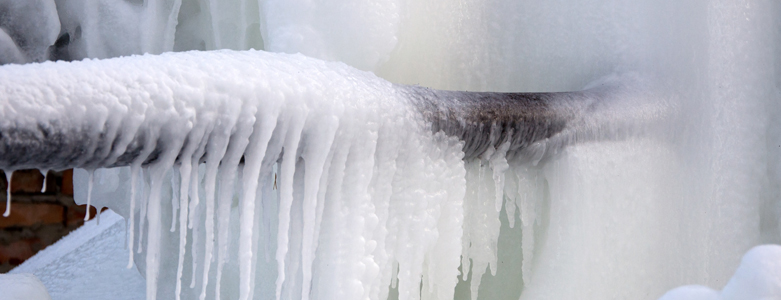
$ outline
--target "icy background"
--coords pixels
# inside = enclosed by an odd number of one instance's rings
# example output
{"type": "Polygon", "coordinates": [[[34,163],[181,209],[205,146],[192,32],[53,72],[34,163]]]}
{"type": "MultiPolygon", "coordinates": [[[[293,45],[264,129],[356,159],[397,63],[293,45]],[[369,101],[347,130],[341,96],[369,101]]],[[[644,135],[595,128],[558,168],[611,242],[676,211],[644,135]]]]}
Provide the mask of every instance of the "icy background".
{"type": "MultiPolygon", "coordinates": [[[[194,243],[190,233],[184,267],[183,299],[214,296],[217,264],[224,264],[221,296],[236,299],[250,278],[255,299],[301,298],[307,264],[312,266],[312,298],[396,297],[403,299],[468,299],[479,294],[480,299],[651,299],[683,299],[698,292],[703,299],[715,299],[717,293],[697,286],[666,292],[678,286],[696,284],[724,291],[724,299],[751,299],[734,291],[765,291],[760,288],[729,288],[756,274],[769,274],[768,295],[778,296],[778,271],[761,262],[778,261],[778,249],[764,247],[749,253],[739,269],[741,258],[755,245],[781,242],[781,57],[781,5],[773,0],[655,1],[389,1],[108,1],[0,1],[0,10],[11,12],[0,19],[0,62],[24,63],[53,59],[74,60],[171,51],[256,48],[274,52],[299,53],[330,61],[339,61],[396,83],[417,84],[434,88],[482,91],[572,91],[608,74],[638,72],[655,79],[674,100],[675,119],[641,134],[572,146],[537,165],[509,163],[503,186],[496,190],[494,172],[503,167],[501,155],[481,161],[462,162],[450,144],[427,136],[421,143],[423,156],[387,160],[389,166],[345,155],[341,172],[360,187],[336,194],[372,201],[373,207],[349,202],[330,213],[333,223],[324,222],[315,256],[305,255],[305,212],[301,188],[282,198],[268,176],[262,194],[272,202],[264,208],[264,224],[253,260],[260,271],[254,278],[240,272],[239,256],[223,254],[204,275],[204,264],[192,264],[190,245],[198,243],[199,257],[205,254],[203,231],[194,243]],[[377,203],[402,203],[376,226],[357,227],[337,222],[340,218],[373,216],[377,203]],[[290,252],[280,250],[278,203],[291,205],[290,252]],[[382,178],[390,185],[379,185],[367,178],[397,166],[407,178],[382,178]],[[379,256],[374,250],[396,242],[378,235],[418,241],[379,256]],[[364,267],[359,255],[372,262],[382,261],[375,279],[364,267]],[[330,261],[355,261],[358,270],[329,267],[330,261]],[[495,211],[496,191],[504,192],[502,212],[495,211]],[[286,263],[288,281],[277,280],[281,261],[286,263]],[[377,201],[378,194],[410,200],[406,202],[377,201]],[[197,269],[197,289],[188,289],[193,266],[197,269]],[[411,268],[396,286],[391,274],[411,268]],[[443,217],[442,205],[451,205],[454,218],[443,217]],[[434,258],[442,258],[444,267],[431,267],[434,258]],[[418,206],[425,197],[436,209],[418,206]],[[398,232],[437,234],[408,237],[398,232]],[[208,276],[212,282],[203,290],[201,285],[208,276]]],[[[171,234],[171,175],[161,171],[164,185],[161,199],[162,253],[158,299],[172,299],[176,284],[180,228],[171,234]]],[[[227,211],[232,241],[218,242],[234,251],[242,247],[238,241],[240,212],[237,202],[227,211]]],[[[345,145],[352,141],[400,139],[401,133],[384,135],[358,128],[356,136],[334,144],[345,145]]],[[[116,175],[119,189],[131,180],[129,169],[94,177],[95,182],[116,175]]],[[[110,206],[130,216],[127,197],[110,206]]],[[[146,251],[134,258],[145,274],[146,251]]],[[[375,150],[358,149],[350,153],[372,156],[375,150]]],[[[299,177],[299,162],[287,165],[299,177]]],[[[290,174],[289,187],[303,182],[290,174]]],[[[137,227],[145,213],[134,213],[137,227]]],[[[139,195],[145,193],[139,173],[139,195]]],[[[328,187],[343,186],[329,180],[328,187]]]]}

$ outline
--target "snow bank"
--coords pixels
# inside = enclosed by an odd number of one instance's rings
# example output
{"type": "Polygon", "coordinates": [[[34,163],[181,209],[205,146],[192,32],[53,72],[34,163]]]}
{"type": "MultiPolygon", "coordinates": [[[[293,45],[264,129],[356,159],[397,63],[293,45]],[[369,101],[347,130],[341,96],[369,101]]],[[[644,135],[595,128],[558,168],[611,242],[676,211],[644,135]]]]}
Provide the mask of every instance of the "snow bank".
{"type": "Polygon", "coordinates": [[[7,300],[49,300],[53,299],[49,295],[45,287],[38,278],[31,274],[0,274],[0,299],[7,300]]]}

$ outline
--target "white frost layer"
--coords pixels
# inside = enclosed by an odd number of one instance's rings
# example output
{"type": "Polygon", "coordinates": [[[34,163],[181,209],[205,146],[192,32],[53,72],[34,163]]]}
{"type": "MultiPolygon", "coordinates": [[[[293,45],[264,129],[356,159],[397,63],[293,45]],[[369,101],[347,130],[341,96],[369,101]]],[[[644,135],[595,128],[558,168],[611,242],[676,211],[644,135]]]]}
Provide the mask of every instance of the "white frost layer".
{"type": "Polygon", "coordinates": [[[745,254],[738,269],[720,293],[703,286],[686,286],[673,289],[662,296],[659,300],[717,300],[722,299],[739,300],[750,300],[781,299],[781,246],[775,245],[765,245],[755,247],[745,254]]]}
{"type": "Polygon", "coordinates": [[[32,274],[0,274],[0,299],[7,300],[49,300],[53,299],[49,295],[44,285],[32,274]]]}

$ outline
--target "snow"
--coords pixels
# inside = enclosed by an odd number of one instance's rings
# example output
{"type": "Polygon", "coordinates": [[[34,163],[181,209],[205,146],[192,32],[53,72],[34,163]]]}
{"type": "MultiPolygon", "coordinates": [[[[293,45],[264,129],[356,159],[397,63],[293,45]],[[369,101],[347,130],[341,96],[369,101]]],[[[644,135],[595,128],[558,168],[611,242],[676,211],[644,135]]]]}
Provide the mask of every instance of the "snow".
{"type": "Polygon", "coordinates": [[[45,287],[38,278],[31,274],[0,274],[0,297],[5,300],[49,300],[53,299],[49,295],[45,287]]]}
{"type": "MultiPolygon", "coordinates": [[[[50,14],[53,1],[31,1],[48,9],[20,11],[19,16],[48,13],[46,25],[23,31],[51,45],[57,36],[68,36],[55,50],[69,59],[123,57],[115,59],[2,66],[0,72],[0,128],[40,128],[32,134],[55,133],[51,143],[32,144],[12,168],[84,168],[75,174],[77,202],[110,208],[128,220],[127,248],[117,226],[98,243],[68,237],[73,248],[111,254],[102,270],[66,263],[36,272],[55,298],[69,299],[77,294],[54,295],[63,269],[78,283],[115,283],[148,299],[505,299],[649,299],[777,297],[778,246],[754,246],[781,242],[781,180],[779,80],[779,4],[772,1],[581,1],[460,1],[457,6],[448,1],[250,1],[56,1],[57,18],[50,14]],[[564,91],[592,87],[608,92],[552,103],[550,112],[567,116],[567,127],[555,137],[526,145],[521,153],[488,132],[475,152],[456,136],[430,131],[431,123],[417,109],[425,90],[400,83],[458,90],[515,91],[564,91]],[[144,278],[124,279],[125,265],[137,266],[144,278]],[[272,51],[225,51],[139,54],[224,48],[272,51]],[[73,270],[104,276],[90,281],[73,270]]],[[[0,62],[34,62],[13,33],[4,26],[0,35],[0,62]]],[[[116,217],[102,216],[104,224],[119,226],[116,217]]],[[[459,93],[438,92],[446,101],[459,93]]]]}

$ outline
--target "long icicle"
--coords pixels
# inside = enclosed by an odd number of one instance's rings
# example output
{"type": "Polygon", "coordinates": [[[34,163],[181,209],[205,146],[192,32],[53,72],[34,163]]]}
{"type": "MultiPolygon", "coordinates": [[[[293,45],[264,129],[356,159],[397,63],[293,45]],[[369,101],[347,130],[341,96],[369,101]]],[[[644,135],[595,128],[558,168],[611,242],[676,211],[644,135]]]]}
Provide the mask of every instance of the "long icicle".
{"type": "Polygon", "coordinates": [[[147,207],[148,228],[147,239],[146,266],[147,300],[155,300],[157,295],[157,280],[159,272],[160,257],[160,243],[162,227],[161,212],[161,203],[160,194],[162,187],[162,180],[166,173],[166,165],[162,163],[154,168],[150,168],[150,192],[147,207]]]}
{"type": "Polygon", "coordinates": [[[182,275],[185,255],[187,231],[188,207],[188,194],[190,182],[190,173],[192,169],[191,160],[189,156],[184,156],[183,160],[179,168],[179,172],[181,180],[179,199],[180,205],[179,224],[179,254],[178,258],[175,296],[176,300],[179,300],[181,296],[182,275]]]}
{"type": "Polygon", "coordinates": [[[139,233],[138,246],[137,253],[142,253],[143,249],[142,248],[144,234],[144,230],[145,222],[147,218],[147,209],[149,200],[150,190],[150,186],[149,171],[142,169],[141,172],[143,180],[142,179],[143,187],[143,193],[141,198],[141,202],[139,222],[139,233]]]}
{"type": "Polygon", "coordinates": [[[249,138],[252,132],[254,117],[246,117],[234,126],[238,129],[231,139],[225,156],[221,164],[220,171],[222,175],[219,182],[220,190],[218,199],[218,250],[217,273],[215,280],[215,298],[220,300],[222,274],[224,265],[227,260],[228,243],[230,234],[229,226],[231,217],[230,212],[233,197],[235,188],[237,168],[249,142],[249,138]]]}
{"type": "MultiPolygon", "coordinates": [[[[179,217],[180,230],[179,239],[179,254],[177,268],[177,272],[175,294],[176,300],[179,300],[181,296],[182,276],[186,249],[188,227],[192,227],[192,224],[188,224],[190,210],[189,199],[189,193],[194,188],[190,186],[195,186],[195,198],[197,198],[198,158],[193,159],[193,153],[203,147],[199,147],[203,142],[204,128],[201,127],[191,133],[195,140],[201,140],[201,143],[188,143],[185,147],[182,153],[182,159],[179,169],[180,182],[179,203],[180,212],[179,217]]],[[[193,267],[192,271],[193,277],[191,287],[194,285],[196,269],[196,258],[193,251],[193,267]]],[[[195,245],[195,236],[193,245],[195,245]]]]}
{"type": "Polygon", "coordinates": [[[39,170],[44,177],[42,186],[41,193],[46,193],[47,187],[47,179],[49,170],[47,169],[41,169],[39,170]]]}
{"type": "Polygon", "coordinates": [[[14,171],[15,170],[9,170],[5,172],[6,182],[7,182],[6,191],[6,209],[3,215],[4,217],[8,217],[10,215],[11,211],[11,184],[14,171]]]}
{"type": "Polygon", "coordinates": [[[206,161],[205,196],[206,213],[205,228],[206,232],[203,273],[202,289],[199,298],[201,300],[205,300],[211,262],[213,261],[214,239],[215,206],[216,180],[219,165],[227,149],[229,138],[218,134],[213,136],[213,140],[209,144],[206,161]]]}
{"type": "Polygon", "coordinates": [[[157,296],[158,279],[161,260],[161,249],[162,229],[163,231],[161,208],[162,210],[162,202],[160,198],[162,187],[163,178],[171,168],[182,149],[183,139],[174,139],[170,144],[166,145],[168,151],[163,151],[162,157],[150,167],[150,192],[147,206],[149,223],[146,259],[147,300],[155,300],[157,296]]]}
{"type": "Polygon", "coordinates": [[[201,226],[199,221],[201,216],[200,203],[200,191],[201,183],[199,175],[205,173],[200,171],[200,159],[204,156],[209,139],[208,137],[213,130],[213,126],[211,126],[198,133],[201,141],[196,151],[192,156],[192,165],[190,191],[191,202],[189,206],[188,228],[192,229],[193,242],[191,247],[192,257],[192,272],[191,281],[189,287],[194,290],[196,284],[198,260],[198,248],[200,237],[201,226]]]}
{"type": "Polygon", "coordinates": [[[91,170],[88,170],[89,175],[87,191],[87,200],[86,213],[84,219],[84,221],[88,221],[90,219],[91,197],[92,192],[94,183],[94,174],[95,170],[93,169],[89,169],[91,170]]]}
{"type": "Polygon", "coordinates": [[[316,137],[321,140],[313,143],[305,157],[305,171],[303,215],[302,252],[302,274],[303,278],[302,285],[302,300],[308,300],[312,283],[312,266],[315,254],[315,245],[317,226],[317,215],[318,203],[317,198],[320,185],[320,179],[333,142],[335,138],[336,132],[339,124],[338,119],[334,118],[322,126],[317,126],[324,132],[316,137]]]}
{"type": "Polygon", "coordinates": [[[282,163],[279,189],[280,193],[279,216],[276,257],[278,270],[278,276],[276,282],[276,290],[275,295],[277,300],[281,299],[282,286],[285,280],[285,260],[288,250],[290,219],[290,214],[293,198],[293,181],[295,169],[297,151],[301,136],[301,132],[306,116],[306,112],[293,112],[292,128],[287,132],[282,163]]]}
{"type": "Polygon", "coordinates": [[[240,211],[239,265],[240,271],[239,296],[239,300],[247,300],[252,298],[251,287],[251,274],[253,266],[253,253],[252,249],[253,231],[255,216],[256,193],[261,170],[262,162],[265,157],[266,150],[277,120],[277,114],[272,114],[268,116],[259,116],[259,121],[256,122],[252,137],[245,153],[245,165],[243,171],[243,193],[239,201],[240,211]]]}
{"type": "Polygon", "coordinates": [[[134,229],[136,193],[136,188],[137,178],[139,174],[140,164],[134,164],[131,166],[130,197],[130,204],[129,219],[129,223],[127,227],[129,236],[128,241],[128,262],[127,269],[131,269],[134,264],[133,246],[134,236],[135,230],[134,229]]]}
{"type": "Polygon", "coordinates": [[[172,216],[171,226],[169,231],[174,233],[176,228],[177,212],[179,208],[179,200],[178,194],[180,194],[180,191],[177,191],[177,183],[176,179],[179,179],[179,184],[181,184],[181,177],[177,168],[172,168],[171,184],[172,190],[171,204],[172,208],[171,214],[172,216]]]}
{"type": "Polygon", "coordinates": [[[198,212],[199,188],[200,184],[199,179],[199,163],[197,159],[192,161],[190,192],[191,198],[188,227],[192,229],[193,242],[191,248],[192,264],[191,281],[189,286],[191,289],[195,288],[198,259],[198,246],[200,233],[198,224],[192,224],[198,221],[193,221],[193,216],[199,216],[198,212]]]}

